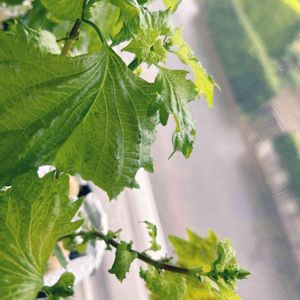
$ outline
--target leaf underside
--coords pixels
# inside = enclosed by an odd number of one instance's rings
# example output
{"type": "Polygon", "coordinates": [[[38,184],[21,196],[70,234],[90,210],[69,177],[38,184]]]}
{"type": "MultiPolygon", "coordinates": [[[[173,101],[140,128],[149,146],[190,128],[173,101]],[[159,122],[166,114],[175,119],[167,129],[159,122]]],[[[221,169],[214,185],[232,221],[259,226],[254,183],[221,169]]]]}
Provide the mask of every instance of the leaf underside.
{"type": "Polygon", "coordinates": [[[84,179],[91,180],[107,192],[110,198],[114,198],[126,187],[134,188],[138,186],[135,180],[136,173],[142,167],[149,171],[153,169],[150,152],[155,133],[155,117],[149,118],[146,113],[155,96],[155,90],[152,85],[139,78],[130,71],[123,62],[107,45],[99,53],[70,58],[47,53],[38,47],[39,34],[30,30],[18,27],[15,34],[0,33],[0,83],[1,87],[0,102],[0,186],[9,185],[15,176],[33,167],[48,164],[52,164],[61,170],[71,174],[79,173],[84,179]]]}

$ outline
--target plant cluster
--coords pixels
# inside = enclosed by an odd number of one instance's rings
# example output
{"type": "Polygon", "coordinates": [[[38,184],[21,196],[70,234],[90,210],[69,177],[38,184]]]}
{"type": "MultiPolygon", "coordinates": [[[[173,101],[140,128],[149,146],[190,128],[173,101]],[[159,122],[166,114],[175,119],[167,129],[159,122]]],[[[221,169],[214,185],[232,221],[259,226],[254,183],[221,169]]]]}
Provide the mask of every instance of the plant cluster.
{"type": "MultiPolygon", "coordinates": [[[[69,201],[69,175],[79,174],[86,180],[90,180],[105,191],[111,199],[115,198],[126,188],[137,188],[136,173],[141,168],[153,172],[151,149],[157,125],[168,123],[169,116],[174,116],[176,127],[172,139],[175,152],[179,151],[186,157],[190,156],[195,140],[195,126],[187,104],[203,94],[211,107],[213,99],[214,81],[206,72],[183,38],[181,28],[176,28],[172,23],[172,16],[179,4],[180,0],[164,0],[165,10],[150,11],[147,0],[34,0],[32,9],[16,21],[5,22],[0,35],[0,189],[0,254],[0,300],[31,300],[42,294],[51,299],[60,299],[73,294],[74,275],[66,271],[54,286],[44,286],[43,280],[48,260],[52,253],[60,256],[59,245],[80,249],[81,245],[99,239],[105,242],[108,250],[115,249],[115,260],[109,272],[115,275],[120,281],[124,280],[134,260],[139,259],[149,267],[140,269],[140,276],[145,282],[151,293],[151,299],[173,300],[188,299],[239,299],[236,290],[236,281],[246,278],[249,273],[237,265],[235,254],[228,240],[220,241],[212,231],[205,239],[188,230],[188,241],[172,236],[170,240],[178,257],[178,262],[167,256],[155,261],[151,256],[151,251],[160,251],[155,224],[145,221],[150,240],[149,248],[141,251],[135,250],[132,241],[122,241],[119,231],[106,233],[83,225],[84,221],[77,217],[83,200],[69,201]],[[194,81],[187,79],[188,71],[167,69],[166,62],[168,53],[175,54],[194,73],[194,81]],[[141,64],[156,67],[158,72],[154,83],[141,79],[141,64]],[[56,170],[41,178],[37,174],[38,168],[44,165],[54,166],[56,170]],[[120,56],[120,50],[132,53],[134,58],[127,66],[120,56]],[[57,36],[68,27],[68,33],[64,36],[57,36]]],[[[8,0],[0,2],[2,6],[21,4],[21,0],[8,0]]]]}

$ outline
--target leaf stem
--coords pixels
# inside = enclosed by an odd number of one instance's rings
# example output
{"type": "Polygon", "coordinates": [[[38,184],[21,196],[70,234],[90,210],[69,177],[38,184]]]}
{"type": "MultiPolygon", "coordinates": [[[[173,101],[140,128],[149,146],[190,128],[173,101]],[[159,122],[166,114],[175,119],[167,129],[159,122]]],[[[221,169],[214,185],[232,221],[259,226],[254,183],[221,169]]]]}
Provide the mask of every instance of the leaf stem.
{"type": "Polygon", "coordinates": [[[73,42],[78,36],[78,32],[81,25],[81,20],[79,19],[77,19],[74,24],[67,38],[65,38],[65,40],[64,47],[63,47],[61,55],[66,56],[67,56],[68,53],[71,47],[73,42]]]}
{"type": "Polygon", "coordinates": [[[140,65],[140,61],[136,58],[134,58],[128,66],[129,69],[133,71],[140,65]]]}
{"type": "Polygon", "coordinates": [[[106,42],[104,37],[98,26],[96,24],[89,20],[84,18],[83,20],[82,18],[82,21],[92,27],[97,33],[102,43],[103,44],[107,43],[106,42]]]}
{"type": "Polygon", "coordinates": [[[81,16],[80,20],[79,17],[75,22],[70,32],[66,38],[60,39],[61,40],[65,40],[64,47],[63,47],[61,55],[66,56],[67,56],[68,53],[71,47],[73,42],[78,36],[79,29],[81,25],[83,18],[84,20],[86,6],[87,4],[87,0],[84,0],[83,3],[81,16]]]}
{"type": "MultiPolygon", "coordinates": [[[[165,263],[165,262],[159,260],[155,260],[143,252],[140,252],[134,249],[131,249],[127,251],[129,251],[136,254],[138,259],[156,268],[156,269],[165,270],[171,272],[183,274],[195,274],[195,269],[191,269],[177,266],[165,263]]],[[[79,236],[86,236],[90,238],[90,239],[97,238],[103,240],[109,246],[111,246],[117,249],[120,244],[117,240],[110,238],[108,238],[106,234],[99,232],[94,231],[92,232],[80,232],[76,233],[63,237],[64,238],[74,237],[79,236]]],[[[200,276],[207,276],[207,274],[202,272],[198,269],[197,272],[200,276]]]]}

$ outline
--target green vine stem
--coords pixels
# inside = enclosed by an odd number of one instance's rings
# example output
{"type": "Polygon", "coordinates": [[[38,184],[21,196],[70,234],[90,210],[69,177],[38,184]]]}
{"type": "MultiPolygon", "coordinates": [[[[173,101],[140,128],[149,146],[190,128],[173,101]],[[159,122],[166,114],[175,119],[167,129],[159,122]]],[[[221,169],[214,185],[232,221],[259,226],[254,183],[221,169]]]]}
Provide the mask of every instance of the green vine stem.
{"type": "Polygon", "coordinates": [[[63,47],[61,55],[66,56],[67,56],[68,53],[71,47],[73,42],[78,36],[78,32],[82,22],[80,19],[77,19],[74,24],[70,32],[66,38],[65,39],[64,47],[63,47]]]}
{"type": "Polygon", "coordinates": [[[106,41],[102,33],[97,25],[91,21],[87,19],[83,18],[82,21],[83,22],[87,24],[93,28],[95,30],[99,37],[103,45],[104,44],[106,43],[106,41]]]}
{"type": "Polygon", "coordinates": [[[140,65],[140,61],[136,58],[131,61],[131,62],[128,66],[129,69],[133,71],[140,65]]]}
{"type": "MultiPolygon", "coordinates": [[[[145,253],[144,252],[140,252],[134,249],[130,249],[129,252],[136,254],[137,258],[142,261],[160,270],[164,270],[175,273],[184,274],[188,275],[189,274],[193,274],[199,276],[209,276],[210,274],[202,271],[202,268],[187,268],[181,267],[166,263],[162,260],[155,260],[145,253]]],[[[102,240],[109,246],[113,247],[117,249],[120,244],[117,240],[110,237],[110,235],[95,231],[89,232],[85,232],[81,231],[64,237],[61,239],[68,238],[73,238],[78,236],[83,237],[87,240],[91,240],[98,239],[102,240]]]]}

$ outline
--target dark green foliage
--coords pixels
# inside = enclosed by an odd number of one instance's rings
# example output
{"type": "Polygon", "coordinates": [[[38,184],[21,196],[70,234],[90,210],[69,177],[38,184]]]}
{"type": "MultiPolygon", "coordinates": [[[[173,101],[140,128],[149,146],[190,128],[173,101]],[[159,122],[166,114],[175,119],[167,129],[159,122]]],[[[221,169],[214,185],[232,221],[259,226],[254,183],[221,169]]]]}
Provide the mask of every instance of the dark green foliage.
{"type": "Polygon", "coordinates": [[[42,290],[47,296],[47,300],[59,300],[62,298],[66,298],[74,295],[74,288],[75,278],[74,274],[69,272],[64,272],[61,276],[59,280],[52,286],[44,286],[42,290]]]}
{"type": "Polygon", "coordinates": [[[299,182],[300,174],[300,138],[287,134],[282,135],[275,138],[273,143],[276,150],[280,158],[282,166],[286,169],[289,178],[289,182],[293,190],[300,201],[300,180],[299,182]]]}
{"type": "Polygon", "coordinates": [[[263,41],[267,49],[269,54],[276,57],[280,56],[287,47],[295,38],[300,29],[300,17],[296,10],[294,9],[286,3],[288,1],[278,0],[242,0],[241,2],[247,15],[263,41]]]}
{"type": "Polygon", "coordinates": [[[4,0],[0,2],[1,3],[2,2],[8,5],[18,5],[22,4],[23,0],[4,0]]]}
{"type": "Polygon", "coordinates": [[[206,2],[204,13],[206,21],[211,32],[216,49],[222,62],[235,93],[236,99],[246,113],[250,113],[259,108],[262,104],[270,99],[276,93],[277,79],[272,63],[268,57],[261,41],[251,25],[238,1],[234,0],[221,1],[217,0],[210,0],[206,2]]]}

